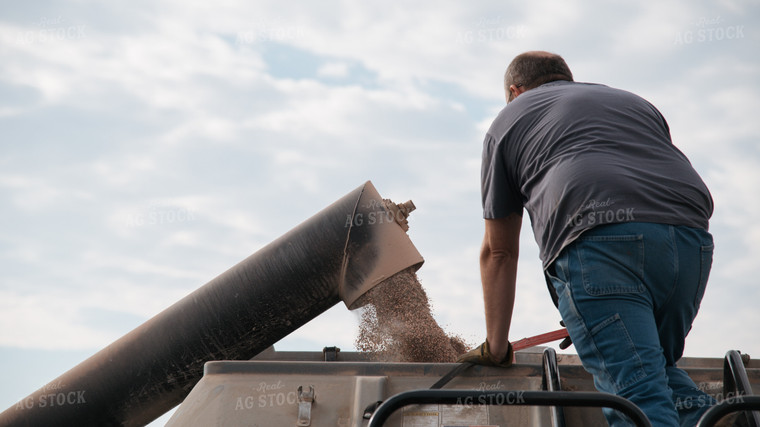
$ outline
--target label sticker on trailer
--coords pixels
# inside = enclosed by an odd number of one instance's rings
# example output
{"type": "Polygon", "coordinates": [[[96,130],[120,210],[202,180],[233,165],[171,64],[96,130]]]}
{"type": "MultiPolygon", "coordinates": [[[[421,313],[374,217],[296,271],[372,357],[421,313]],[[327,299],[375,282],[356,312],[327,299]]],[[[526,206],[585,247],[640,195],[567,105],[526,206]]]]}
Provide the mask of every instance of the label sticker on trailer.
{"type": "Polygon", "coordinates": [[[402,427],[499,427],[488,424],[489,420],[488,405],[447,405],[429,404],[427,405],[411,405],[404,408],[402,419],[402,427]]]}

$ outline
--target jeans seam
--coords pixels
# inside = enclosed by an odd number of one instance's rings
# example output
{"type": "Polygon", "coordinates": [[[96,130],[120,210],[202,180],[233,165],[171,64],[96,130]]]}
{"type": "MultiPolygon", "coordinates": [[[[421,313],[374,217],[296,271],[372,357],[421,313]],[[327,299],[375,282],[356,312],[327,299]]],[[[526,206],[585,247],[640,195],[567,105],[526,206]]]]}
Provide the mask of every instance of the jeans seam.
{"type": "Polygon", "coordinates": [[[709,264],[712,265],[712,260],[714,248],[714,244],[700,245],[700,259],[699,276],[700,284],[695,295],[694,303],[693,304],[698,311],[701,305],[701,301],[705,291],[709,275],[709,269],[705,273],[706,264],[708,264],[706,257],[706,253],[710,253],[710,259],[709,264]],[[708,277],[704,277],[706,273],[708,277]]]}
{"type": "MultiPolygon", "coordinates": [[[[679,265],[678,258],[679,256],[677,243],[675,237],[675,229],[672,225],[668,227],[668,234],[670,241],[671,246],[673,249],[673,266],[675,270],[674,275],[673,282],[669,292],[666,298],[662,301],[661,308],[654,313],[656,318],[660,317],[662,313],[662,309],[668,305],[671,299],[675,292],[678,281],[679,275],[679,271],[678,267],[679,265]]],[[[654,298],[653,301],[654,304],[654,298]]]]}
{"type": "MultiPolygon", "coordinates": [[[[677,283],[678,283],[680,274],[679,267],[679,251],[678,244],[675,237],[675,229],[672,225],[668,227],[669,231],[669,236],[671,240],[671,244],[673,248],[673,265],[675,274],[674,275],[674,280],[672,289],[674,290],[677,283]]],[[[667,300],[670,300],[670,295],[669,297],[667,300]]]]}
{"type": "MultiPolygon", "coordinates": [[[[579,332],[583,335],[585,339],[589,340],[594,352],[595,356],[600,364],[599,372],[606,376],[605,381],[611,384],[615,384],[614,378],[609,372],[604,362],[604,359],[593,338],[593,335],[586,322],[577,307],[576,297],[571,285],[571,278],[565,274],[563,282],[565,282],[564,296],[567,300],[568,308],[571,313],[581,330],[579,332]]],[[[573,250],[567,254],[568,258],[574,252],[580,263],[580,255],[578,250],[573,250]]],[[[582,360],[582,365],[588,363],[582,360]]],[[[560,266],[563,270],[565,269],[560,266]]]]}

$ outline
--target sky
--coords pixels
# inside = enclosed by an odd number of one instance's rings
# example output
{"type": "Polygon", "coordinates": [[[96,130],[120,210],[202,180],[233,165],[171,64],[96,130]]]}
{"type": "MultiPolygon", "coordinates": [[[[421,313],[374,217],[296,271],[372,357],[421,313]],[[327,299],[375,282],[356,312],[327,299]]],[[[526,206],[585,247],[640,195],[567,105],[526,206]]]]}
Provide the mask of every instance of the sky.
{"type": "MultiPolygon", "coordinates": [[[[504,106],[503,71],[514,56],[527,50],[547,50],[564,56],[578,81],[601,83],[637,93],[653,103],[668,120],[674,143],[687,155],[710,189],[716,205],[710,226],[716,245],[713,268],[700,313],[686,342],[686,357],[722,357],[729,348],[760,355],[758,333],[760,290],[754,277],[760,256],[760,120],[760,4],[753,1],[557,1],[385,2],[170,1],[97,2],[85,1],[0,2],[0,352],[0,411],[36,390],[369,179],[383,197],[399,202],[412,199],[418,209],[410,216],[410,237],[426,261],[418,274],[432,302],[434,316],[445,329],[475,344],[483,341],[485,329],[477,259],[483,232],[479,177],[482,140],[492,120],[504,106]]],[[[516,305],[510,336],[513,340],[556,329],[560,318],[547,293],[528,217],[523,224],[516,305]]],[[[352,350],[360,318],[340,303],[275,345],[278,350],[320,351],[327,345],[352,350]]]]}

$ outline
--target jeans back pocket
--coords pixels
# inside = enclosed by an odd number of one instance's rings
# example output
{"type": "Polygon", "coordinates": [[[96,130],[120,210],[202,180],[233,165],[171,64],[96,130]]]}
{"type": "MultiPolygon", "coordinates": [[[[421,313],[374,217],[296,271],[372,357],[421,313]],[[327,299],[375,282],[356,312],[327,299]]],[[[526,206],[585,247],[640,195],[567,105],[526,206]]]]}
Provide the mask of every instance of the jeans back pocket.
{"type": "Polygon", "coordinates": [[[594,235],[580,238],[577,247],[584,289],[589,295],[596,296],[645,292],[645,287],[642,280],[644,263],[644,244],[642,235],[594,235]]]}

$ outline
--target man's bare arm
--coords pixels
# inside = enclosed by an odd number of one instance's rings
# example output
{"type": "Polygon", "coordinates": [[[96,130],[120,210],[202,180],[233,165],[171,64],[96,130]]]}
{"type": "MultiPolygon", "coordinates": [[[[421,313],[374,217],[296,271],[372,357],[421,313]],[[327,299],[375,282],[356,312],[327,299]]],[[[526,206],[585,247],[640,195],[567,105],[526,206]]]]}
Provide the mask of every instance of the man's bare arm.
{"type": "Polygon", "coordinates": [[[504,358],[508,350],[508,337],[514,305],[517,267],[519,252],[519,237],[522,220],[520,215],[514,213],[505,218],[485,220],[485,234],[480,257],[481,280],[483,288],[487,334],[487,341],[492,355],[499,360],[504,358]]]}

